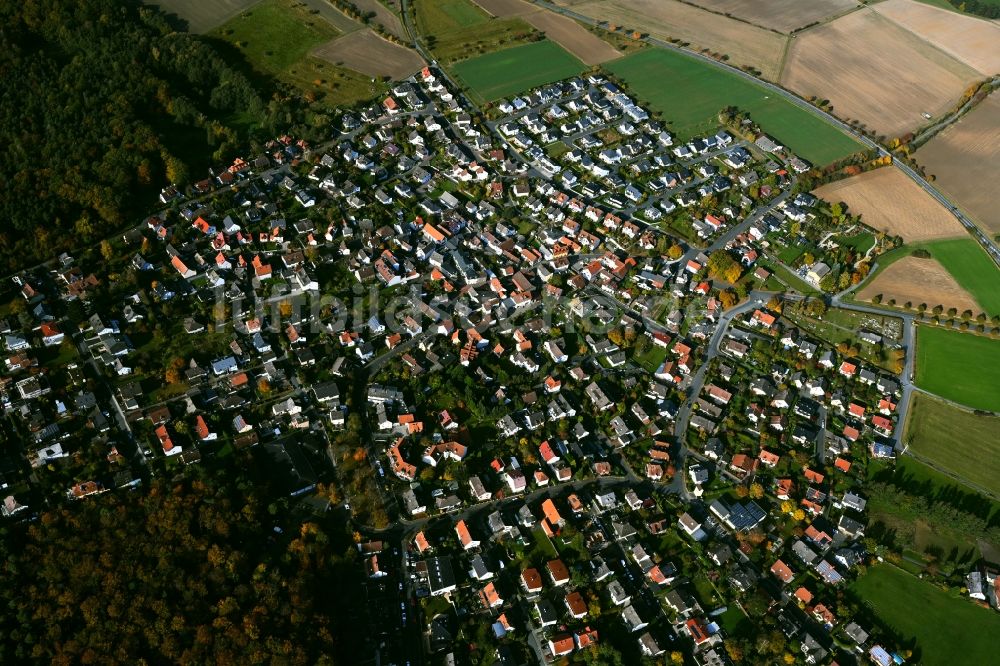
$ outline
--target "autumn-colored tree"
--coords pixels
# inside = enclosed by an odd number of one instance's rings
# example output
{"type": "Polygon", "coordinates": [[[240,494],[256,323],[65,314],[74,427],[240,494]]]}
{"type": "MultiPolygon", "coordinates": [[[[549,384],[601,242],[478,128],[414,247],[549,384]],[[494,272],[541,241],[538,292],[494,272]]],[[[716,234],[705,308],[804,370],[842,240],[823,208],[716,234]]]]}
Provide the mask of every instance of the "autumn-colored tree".
{"type": "Polygon", "coordinates": [[[759,499],[763,498],[764,494],[764,490],[763,486],[759,483],[754,482],[750,485],[749,492],[749,497],[752,499],[759,499]]]}
{"type": "Polygon", "coordinates": [[[719,293],[719,300],[724,310],[725,309],[730,309],[737,303],[737,296],[733,290],[725,290],[719,293]]]}
{"type": "Polygon", "coordinates": [[[805,512],[801,509],[796,509],[793,514],[793,518],[797,521],[802,522],[805,518],[805,512]]]}
{"type": "Polygon", "coordinates": [[[263,395],[268,395],[271,391],[271,385],[269,381],[265,378],[261,377],[257,383],[257,391],[263,395]]]}

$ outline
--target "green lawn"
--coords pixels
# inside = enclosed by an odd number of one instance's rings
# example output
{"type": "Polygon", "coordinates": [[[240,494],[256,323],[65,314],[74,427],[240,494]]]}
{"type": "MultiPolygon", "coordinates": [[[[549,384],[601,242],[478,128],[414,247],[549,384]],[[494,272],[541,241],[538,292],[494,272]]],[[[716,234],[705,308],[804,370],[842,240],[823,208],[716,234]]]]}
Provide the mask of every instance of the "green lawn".
{"type": "Polygon", "coordinates": [[[925,244],[933,258],[940,262],[965,290],[969,292],[988,315],[1000,314],[1000,270],[976,241],[970,237],[932,242],[925,244]]]}
{"type": "Polygon", "coordinates": [[[654,373],[658,369],[665,359],[669,349],[653,344],[651,344],[647,349],[640,354],[636,355],[634,361],[650,373],[654,373]]]}
{"type": "Polygon", "coordinates": [[[876,239],[874,234],[863,232],[858,234],[849,236],[839,236],[835,238],[836,242],[842,246],[851,248],[860,254],[863,254],[876,244],[876,239]]]}
{"type": "Polygon", "coordinates": [[[876,565],[851,585],[850,590],[870,606],[879,618],[905,639],[916,639],[915,662],[926,666],[995,663],[995,637],[1000,634],[1000,615],[991,610],[981,608],[953,593],[946,592],[899,569],[886,565],[876,565]]]}
{"type": "Polygon", "coordinates": [[[906,430],[905,439],[912,451],[936,465],[990,491],[996,496],[1000,495],[1000,418],[979,415],[923,394],[915,393],[910,408],[906,430]]]}
{"type": "Polygon", "coordinates": [[[725,106],[733,106],[748,111],[761,128],[815,165],[824,165],[862,149],[856,141],[821,119],[753,83],[727,71],[678,52],[662,49],[647,49],[605,65],[608,70],[623,81],[645,103],[653,110],[661,112],[682,140],[718,127],[717,115],[725,106]]]}
{"type": "Polygon", "coordinates": [[[919,326],[917,335],[916,384],[929,392],[973,408],[1000,412],[1000,342],[976,335],[935,327],[919,326]]]}
{"type": "Polygon", "coordinates": [[[453,66],[453,71],[462,82],[483,100],[491,101],[515,95],[541,85],[578,75],[586,69],[584,64],[552,41],[542,40],[465,60],[453,66]]]}

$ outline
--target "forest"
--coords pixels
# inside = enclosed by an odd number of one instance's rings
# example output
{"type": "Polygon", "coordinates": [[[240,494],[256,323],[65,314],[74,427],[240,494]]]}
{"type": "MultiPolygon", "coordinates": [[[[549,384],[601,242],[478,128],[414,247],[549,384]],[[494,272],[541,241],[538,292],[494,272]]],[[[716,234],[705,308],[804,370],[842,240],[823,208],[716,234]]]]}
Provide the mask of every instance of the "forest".
{"type": "Polygon", "coordinates": [[[4,584],[0,590],[0,663],[207,664],[337,664],[342,651],[361,640],[355,611],[343,600],[356,598],[357,591],[347,588],[360,579],[356,551],[348,531],[321,526],[318,520],[284,520],[287,512],[264,478],[225,480],[207,477],[201,469],[174,480],[158,479],[145,489],[126,494],[112,493],[44,513],[31,527],[9,526],[0,543],[4,584]]]}
{"type": "Polygon", "coordinates": [[[0,270],[11,271],[45,261],[64,251],[104,238],[128,224],[136,224],[151,208],[161,187],[169,183],[185,184],[194,177],[203,178],[208,167],[245,150],[248,140],[289,128],[289,105],[282,103],[281,90],[255,77],[241,61],[225,58],[203,39],[177,30],[158,9],[128,0],[28,0],[0,3],[0,136],[6,155],[0,162],[0,176],[5,194],[0,203],[0,270]]]}

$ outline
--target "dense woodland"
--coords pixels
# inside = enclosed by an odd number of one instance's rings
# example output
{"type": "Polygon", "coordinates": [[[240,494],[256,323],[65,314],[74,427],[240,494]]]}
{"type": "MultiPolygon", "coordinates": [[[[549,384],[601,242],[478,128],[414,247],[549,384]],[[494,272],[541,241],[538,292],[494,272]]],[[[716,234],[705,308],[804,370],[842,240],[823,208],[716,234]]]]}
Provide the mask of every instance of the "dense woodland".
{"type": "Polygon", "coordinates": [[[223,58],[213,45],[196,36],[177,31],[159,10],[128,0],[22,0],[0,3],[0,142],[6,148],[0,171],[4,194],[0,202],[0,271],[9,271],[50,258],[62,251],[105,237],[118,228],[137,222],[155,200],[159,188],[172,181],[183,185],[191,176],[204,177],[206,167],[244,150],[252,130],[259,137],[290,128],[289,105],[282,102],[280,90],[243,68],[239,59],[223,58]]]}
{"type": "Polygon", "coordinates": [[[1000,5],[993,0],[948,0],[951,4],[962,11],[989,18],[1000,18],[1000,5]]]}
{"type": "Polygon", "coordinates": [[[350,534],[324,528],[314,521],[284,521],[285,510],[266,496],[261,479],[227,482],[193,479],[181,481],[157,480],[148,488],[127,494],[111,493],[47,513],[29,527],[10,527],[0,544],[0,567],[4,584],[0,589],[0,663],[205,664],[336,664],[346,644],[359,639],[357,618],[346,617],[345,600],[355,598],[355,591],[344,588],[360,577],[350,534]],[[272,527],[288,522],[282,535],[272,527]]]}

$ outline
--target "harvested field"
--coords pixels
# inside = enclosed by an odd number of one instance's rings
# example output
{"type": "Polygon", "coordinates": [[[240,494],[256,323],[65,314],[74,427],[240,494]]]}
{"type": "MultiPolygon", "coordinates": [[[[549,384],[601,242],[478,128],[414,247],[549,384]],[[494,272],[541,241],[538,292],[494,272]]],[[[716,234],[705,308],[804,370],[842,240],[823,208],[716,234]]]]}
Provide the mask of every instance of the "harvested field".
{"type": "Polygon", "coordinates": [[[779,79],[782,57],[787,38],[774,32],[673,0],[592,0],[579,4],[573,4],[573,10],[577,13],[631,30],[643,32],[664,40],[674,39],[689,43],[690,48],[697,50],[705,48],[728,56],[730,64],[755,67],[767,80],[779,79]]]}
{"type": "Polygon", "coordinates": [[[845,202],[850,212],[856,214],[861,213],[864,224],[894,236],[899,235],[906,243],[963,236],[967,234],[960,222],[943,206],[897,168],[882,168],[822,186],[813,193],[830,203],[845,202]]]}
{"type": "Polygon", "coordinates": [[[1000,234],[1000,208],[996,204],[995,189],[984,184],[1000,182],[1000,93],[993,93],[990,97],[915,152],[915,159],[937,178],[933,184],[943,191],[959,206],[972,216],[991,234],[1000,234]]]}
{"type": "Polygon", "coordinates": [[[201,0],[161,0],[157,3],[166,13],[174,13],[180,18],[187,22],[189,31],[195,33],[205,33],[224,23],[260,0],[216,0],[212,2],[205,2],[201,0]]]}
{"type": "Polygon", "coordinates": [[[424,66],[424,61],[414,50],[391,43],[369,29],[354,32],[326,43],[315,50],[312,54],[334,64],[348,68],[372,77],[388,76],[395,80],[403,79],[415,73],[424,66]]]}
{"type": "Polygon", "coordinates": [[[843,13],[858,6],[856,0],[813,0],[806,2],[799,0],[690,0],[695,4],[717,12],[730,15],[757,25],[784,33],[788,33],[793,31],[843,13]]]}
{"type": "Polygon", "coordinates": [[[359,8],[362,12],[374,12],[375,15],[372,22],[381,24],[389,33],[404,40],[408,39],[404,28],[399,18],[382,3],[378,0],[352,0],[353,4],[359,8]]]}
{"type": "Polygon", "coordinates": [[[953,307],[959,312],[967,310],[978,312],[982,309],[969,293],[965,291],[940,263],[933,259],[927,259],[908,256],[897,261],[880,273],[857,293],[857,299],[867,302],[881,293],[883,304],[892,298],[900,305],[910,302],[916,307],[923,302],[931,309],[936,305],[941,305],[946,309],[953,307]]]}
{"type": "Polygon", "coordinates": [[[858,120],[877,133],[889,136],[899,136],[926,123],[922,114],[938,115],[949,109],[959,98],[966,87],[981,77],[975,70],[949,56],[872,10],[862,9],[823,25],[800,33],[791,43],[781,81],[787,87],[805,97],[814,96],[829,100],[838,117],[858,120]]]}
{"type": "Polygon", "coordinates": [[[622,56],[622,53],[572,19],[529,3],[524,0],[474,0],[479,6],[492,15],[500,18],[519,17],[538,30],[544,32],[547,38],[557,43],[587,65],[596,65],[622,56]]]}
{"type": "Polygon", "coordinates": [[[911,0],[887,0],[872,6],[874,10],[945,52],[985,75],[993,75],[1000,71],[1000,24],[964,15],[911,0]]]}
{"type": "Polygon", "coordinates": [[[546,10],[528,14],[523,17],[528,23],[537,29],[544,32],[549,39],[557,43],[587,65],[594,65],[602,63],[621,57],[623,54],[570,18],[546,10]]]}

